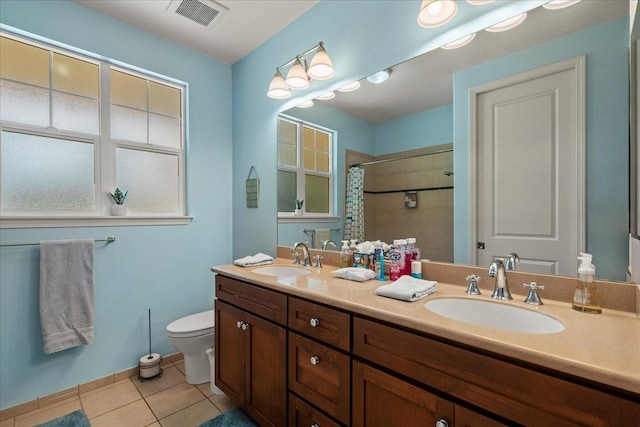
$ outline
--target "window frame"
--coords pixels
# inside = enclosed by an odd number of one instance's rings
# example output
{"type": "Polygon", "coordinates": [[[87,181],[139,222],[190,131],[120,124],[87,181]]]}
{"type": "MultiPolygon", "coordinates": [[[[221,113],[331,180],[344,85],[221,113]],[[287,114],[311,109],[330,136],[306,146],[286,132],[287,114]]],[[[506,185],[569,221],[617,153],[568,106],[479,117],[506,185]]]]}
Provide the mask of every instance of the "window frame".
{"type": "MultiPolygon", "coordinates": [[[[106,58],[21,31],[0,26],[1,36],[47,50],[50,55],[57,53],[98,65],[99,81],[99,126],[98,135],[56,129],[50,126],[44,127],[0,120],[0,139],[4,131],[23,133],[40,136],[92,143],[94,148],[94,169],[95,207],[90,210],[0,210],[0,229],[12,228],[110,226],[188,224],[193,218],[188,214],[186,169],[188,150],[188,84],[166,76],[106,58]],[[111,69],[127,73],[180,90],[182,114],[181,121],[180,147],[159,146],[148,143],[138,143],[121,139],[115,140],[111,138],[111,106],[110,77],[111,69]],[[116,187],[116,151],[119,147],[177,156],[178,166],[178,205],[176,211],[135,211],[126,216],[111,216],[112,201],[108,193],[116,187]]],[[[54,90],[50,81],[49,93],[54,90]]]]}
{"type": "Polygon", "coordinates": [[[337,131],[284,114],[279,114],[278,119],[294,124],[296,127],[296,149],[297,167],[282,165],[277,161],[277,171],[296,172],[296,199],[306,199],[305,190],[305,174],[325,177],[329,177],[328,213],[308,213],[305,208],[303,216],[297,217],[294,212],[277,212],[278,222],[334,222],[339,219],[336,215],[336,189],[335,185],[336,179],[335,156],[335,151],[337,135],[337,131]],[[329,171],[326,173],[320,173],[314,170],[308,170],[304,168],[304,148],[303,135],[305,126],[328,134],[329,138],[329,171]]]}

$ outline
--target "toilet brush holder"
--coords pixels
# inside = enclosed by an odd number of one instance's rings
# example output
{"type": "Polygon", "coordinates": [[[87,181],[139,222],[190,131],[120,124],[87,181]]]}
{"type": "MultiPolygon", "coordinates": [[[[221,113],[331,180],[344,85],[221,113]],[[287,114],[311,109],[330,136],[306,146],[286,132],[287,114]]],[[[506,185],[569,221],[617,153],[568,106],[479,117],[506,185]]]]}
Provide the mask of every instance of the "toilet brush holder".
{"type": "Polygon", "coordinates": [[[139,361],[139,380],[148,380],[162,375],[162,370],[160,366],[162,360],[161,356],[157,353],[152,353],[142,357],[139,361]]]}

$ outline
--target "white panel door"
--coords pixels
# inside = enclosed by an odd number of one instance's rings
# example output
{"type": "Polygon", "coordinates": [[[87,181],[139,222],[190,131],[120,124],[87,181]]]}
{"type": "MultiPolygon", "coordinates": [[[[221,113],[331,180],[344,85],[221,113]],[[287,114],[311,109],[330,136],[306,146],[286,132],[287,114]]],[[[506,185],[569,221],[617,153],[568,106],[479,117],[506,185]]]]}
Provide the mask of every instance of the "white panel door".
{"type": "Polygon", "coordinates": [[[477,151],[477,260],[479,265],[488,266],[494,258],[502,258],[513,252],[519,255],[521,262],[517,270],[552,274],[575,275],[577,255],[582,246],[582,169],[583,123],[582,114],[581,69],[570,61],[566,66],[548,67],[523,74],[514,83],[514,78],[494,83],[492,89],[477,94],[477,151]]]}

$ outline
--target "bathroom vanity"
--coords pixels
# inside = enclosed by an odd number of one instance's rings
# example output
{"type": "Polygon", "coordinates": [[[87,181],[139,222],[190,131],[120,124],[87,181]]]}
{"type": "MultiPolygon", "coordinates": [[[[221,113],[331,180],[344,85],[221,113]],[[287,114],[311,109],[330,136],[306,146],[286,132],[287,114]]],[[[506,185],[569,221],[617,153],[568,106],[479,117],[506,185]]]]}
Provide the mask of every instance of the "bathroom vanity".
{"type": "MultiPolygon", "coordinates": [[[[607,310],[601,315],[589,315],[572,311],[568,302],[546,301],[542,307],[524,307],[553,317],[563,323],[566,330],[549,334],[529,334],[503,331],[448,319],[425,309],[425,301],[445,297],[490,299],[489,295],[467,296],[463,286],[439,282],[437,293],[423,300],[411,303],[375,296],[374,291],[382,282],[370,281],[362,283],[332,278],[330,265],[299,276],[282,277],[252,273],[254,269],[229,266],[211,268],[216,274],[216,385],[261,425],[281,426],[489,426],[516,425],[539,426],[635,426],[640,420],[640,323],[635,313],[607,310]]],[[[522,299],[499,303],[523,307],[522,299]]],[[[291,260],[277,259],[289,268],[291,260]]]]}

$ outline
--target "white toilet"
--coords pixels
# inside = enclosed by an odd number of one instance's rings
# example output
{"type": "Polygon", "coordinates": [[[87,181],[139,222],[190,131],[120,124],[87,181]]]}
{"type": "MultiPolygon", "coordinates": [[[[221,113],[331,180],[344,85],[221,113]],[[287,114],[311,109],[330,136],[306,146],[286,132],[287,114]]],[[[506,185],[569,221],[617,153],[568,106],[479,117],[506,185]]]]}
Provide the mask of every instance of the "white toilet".
{"type": "Polygon", "coordinates": [[[186,382],[190,384],[201,384],[210,381],[211,375],[209,359],[207,350],[214,347],[214,334],[215,310],[207,311],[187,316],[174,321],[167,326],[167,334],[169,342],[184,355],[185,372],[186,382]]]}

